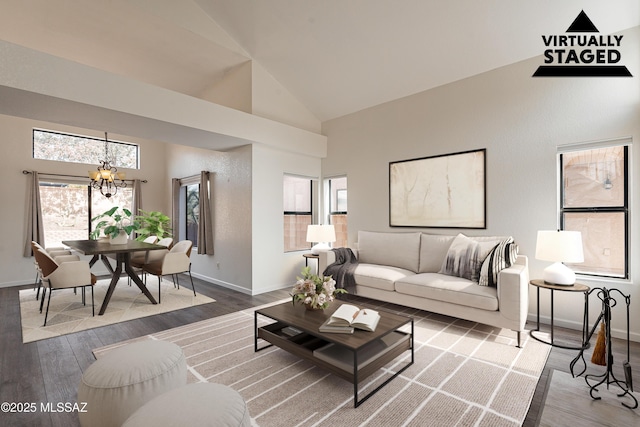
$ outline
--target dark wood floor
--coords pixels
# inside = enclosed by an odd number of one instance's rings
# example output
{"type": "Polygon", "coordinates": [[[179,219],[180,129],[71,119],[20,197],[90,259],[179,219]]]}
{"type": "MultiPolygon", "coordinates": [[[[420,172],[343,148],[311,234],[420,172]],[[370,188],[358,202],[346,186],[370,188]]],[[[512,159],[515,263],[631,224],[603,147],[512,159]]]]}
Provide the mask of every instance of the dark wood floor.
{"type": "MultiPolygon", "coordinates": [[[[287,289],[254,296],[250,296],[194,279],[197,291],[215,299],[216,303],[203,305],[63,336],[31,343],[22,344],[18,291],[27,287],[0,288],[0,356],[2,361],[0,368],[0,402],[35,403],[38,410],[34,413],[0,413],[0,426],[60,426],[67,427],[79,425],[77,414],[61,412],[55,413],[41,413],[40,408],[41,403],[76,403],[76,392],[82,373],[94,360],[91,350],[95,348],[133,338],[275,301],[288,297],[287,289]]],[[[553,348],[537,387],[532,404],[524,424],[528,427],[536,426],[542,410],[544,394],[553,369],[569,373],[569,363],[576,355],[576,351],[553,348]]],[[[574,331],[556,328],[556,338],[579,339],[579,334],[574,331]]],[[[613,355],[618,364],[626,357],[626,346],[619,342],[612,347],[620,354],[613,355]]],[[[640,354],[640,343],[632,343],[632,359],[640,354]]],[[[635,378],[640,378],[640,369],[636,368],[633,373],[635,378]]],[[[589,361],[592,353],[588,351],[585,358],[589,361]]]]}

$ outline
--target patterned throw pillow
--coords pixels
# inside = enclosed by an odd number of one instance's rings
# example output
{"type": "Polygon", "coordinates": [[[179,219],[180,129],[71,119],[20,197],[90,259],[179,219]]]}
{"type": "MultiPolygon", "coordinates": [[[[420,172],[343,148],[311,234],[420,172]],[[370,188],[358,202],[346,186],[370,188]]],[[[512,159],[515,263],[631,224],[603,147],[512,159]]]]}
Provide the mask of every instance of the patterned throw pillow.
{"type": "Polygon", "coordinates": [[[518,251],[518,247],[514,242],[513,238],[509,237],[498,244],[486,258],[482,264],[478,284],[481,286],[497,287],[497,281],[498,273],[502,270],[509,267],[515,263],[518,251]]]}
{"type": "Polygon", "coordinates": [[[479,278],[481,267],[484,259],[493,249],[498,242],[486,241],[479,242],[460,233],[456,237],[451,244],[440,269],[439,273],[463,278],[477,282],[479,278]]]}

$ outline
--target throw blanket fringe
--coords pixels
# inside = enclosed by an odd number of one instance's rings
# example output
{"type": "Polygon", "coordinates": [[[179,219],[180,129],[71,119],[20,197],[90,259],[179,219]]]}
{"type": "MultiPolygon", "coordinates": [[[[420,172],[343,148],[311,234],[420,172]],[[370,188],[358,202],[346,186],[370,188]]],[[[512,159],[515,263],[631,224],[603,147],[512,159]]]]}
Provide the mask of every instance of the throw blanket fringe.
{"type": "Polygon", "coordinates": [[[345,289],[350,293],[354,294],[356,284],[354,274],[355,269],[358,263],[356,256],[350,248],[335,248],[331,250],[335,253],[336,261],[327,267],[323,273],[326,276],[332,276],[336,283],[336,287],[345,289]]]}

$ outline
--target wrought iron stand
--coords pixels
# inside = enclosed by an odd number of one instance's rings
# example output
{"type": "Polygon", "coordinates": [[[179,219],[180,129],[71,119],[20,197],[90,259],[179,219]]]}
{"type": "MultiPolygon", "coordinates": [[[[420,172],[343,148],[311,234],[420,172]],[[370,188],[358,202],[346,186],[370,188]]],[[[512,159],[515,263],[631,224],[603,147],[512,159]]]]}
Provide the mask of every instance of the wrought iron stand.
{"type": "MultiPolygon", "coordinates": [[[[602,375],[585,374],[585,380],[590,389],[590,395],[596,401],[602,397],[594,395],[598,386],[605,384],[608,390],[610,384],[615,384],[623,391],[616,396],[621,397],[628,395],[633,401],[633,406],[624,402],[620,403],[627,408],[634,409],[638,407],[638,402],[633,393],[633,386],[629,362],[630,358],[630,338],[629,325],[630,315],[629,311],[630,303],[630,295],[625,295],[617,289],[596,288],[592,288],[589,292],[589,294],[597,290],[597,296],[602,302],[602,310],[587,337],[585,342],[589,342],[595,331],[600,321],[604,322],[606,350],[606,370],[602,375]],[[611,309],[618,304],[611,294],[616,292],[624,299],[626,304],[627,324],[627,360],[623,361],[623,366],[625,374],[625,381],[618,380],[613,373],[613,366],[614,362],[611,344],[611,309]]],[[[573,360],[570,364],[570,369],[573,376],[581,376],[586,370],[586,363],[584,359],[584,351],[587,347],[585,346],[573,360]],[[573,372],[575,365],[580,359],[584,364],[584,369],[577,375],[573,372]]],[[[588,302],[585,308],[585,330],[588,326],[588,302]]]]}

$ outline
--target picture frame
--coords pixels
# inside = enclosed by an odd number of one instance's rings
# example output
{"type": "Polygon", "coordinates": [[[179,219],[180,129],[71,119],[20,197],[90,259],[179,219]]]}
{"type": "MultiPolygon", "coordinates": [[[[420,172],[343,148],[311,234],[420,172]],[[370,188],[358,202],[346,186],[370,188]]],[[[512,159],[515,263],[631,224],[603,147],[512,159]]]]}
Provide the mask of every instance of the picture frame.
{"type": "Polygon", "coordinates": [[[389,226],[394,227],[460,228],[479,229],[486,229],[486,149],[473,150],[393,162],[389,162],[389,226]]]}

